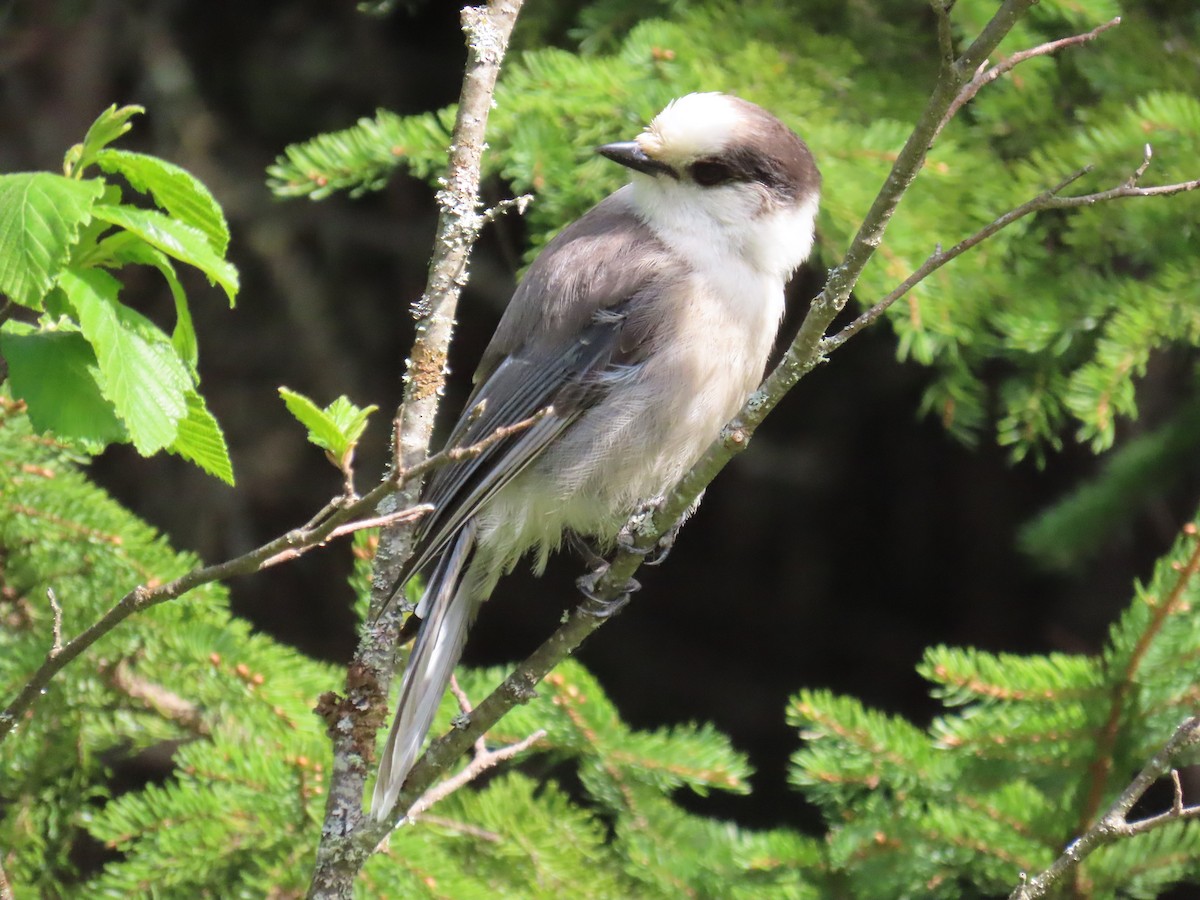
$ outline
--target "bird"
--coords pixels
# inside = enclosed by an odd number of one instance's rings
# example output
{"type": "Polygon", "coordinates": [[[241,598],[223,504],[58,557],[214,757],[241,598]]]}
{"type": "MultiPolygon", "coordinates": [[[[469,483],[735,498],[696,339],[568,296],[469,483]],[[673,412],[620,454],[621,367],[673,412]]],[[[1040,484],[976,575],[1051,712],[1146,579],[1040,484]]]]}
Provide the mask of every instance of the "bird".
{"type": "Polygon", "coordinates": [[[426,572],[425,589],[410,621],[418,623],[373,794],[371,815],[386,820],[421,749],[479,607],[492,593],[500,577],[528,553],[539,576],[552,552],[573,535],[592,541],[600,552],[613,548],[629,516],[661,496],[692,467],[761,381],[784,311],[784,286],[811,251],[821,186],[820,172],[806,143],[774,114],[733,94],[703,91],[674,99],[632,140],[598,146],[597,153],[629,170],[629,181],[556,235],[532,262],[504,312],[474,376],[474,388],[447,440],[447,447],[472,446],[520,422],[526,426],[486,444],[482,452],[435,470],[421,496],[434,510],[419,524],[412,553],[396,581],[393,602],[414,574],[426,572]]]}

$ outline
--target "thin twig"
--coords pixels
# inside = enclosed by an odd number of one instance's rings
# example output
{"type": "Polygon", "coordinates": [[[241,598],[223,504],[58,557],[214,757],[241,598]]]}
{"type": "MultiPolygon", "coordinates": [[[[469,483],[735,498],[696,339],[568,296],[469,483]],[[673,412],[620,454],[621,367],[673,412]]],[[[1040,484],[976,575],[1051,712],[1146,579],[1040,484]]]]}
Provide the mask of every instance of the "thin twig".
{"type": "Polygon", "coordinates": [[[413,507],[384,515],[360,519],[340,525],[332,529],[320,544],[305,543],[295,547],[290,547],[260,563],[259,570],[263,570],[297,558],[316,548],[336,539],[369,528],[384,527],[415,522],[434,510],[434,505],[424,503],[413,507]]]}
{"type": "Polygon", "coordinates": [[[1023,62],[1033,58],[1054,53],[1061,49],[1089,42],[1104,32],[1120,24],[1121,18],[1117,17],[1088,32],[1041,44],[1025,50],[1016,52],[1001,62],[988,69],[986,60],[982,63],[971,80],[964,85],[947,110],[937,129],[938,134],[964,105],[974,98],[980,89],[1001,77],[1023,62]]]}
{"type": "Polygon", "coordinates": [[[435,804],[477,778],[485,772],[502,762],[519,755],[524,752],[544,737],[546,733],[545,729],[540,729],[518,742],[492,751],[485,751],[474,755],[471,761],[460,772],[438,783],[427,791],[410,807],[406,818],[414,821],[435,804]]]}
{"type": "Polygon", "coordinates": [[[488,224],[510,211],[515,209],[519,215],[524,215],[530,205],[535,199],[532,194],[524,194],[516,197],[506,199],[501,201],[494,206],[484,211],[481,217],[483,224],[488,224]]]}
{"type": "Polygon", "coordinates": [[[1185,807],[1177,774],[1170,765],[1187,749],[1200,741],[1200,717],[1193,717],[1182,723],[1164,747],[1156,753],[1100,819],[1079,838],[1071,843],[1049,868],[1034,878],[1022,875],[1018,886],[1010,895],[1010,900],[1032,900],[1044,896],[1068,875],[1076,871],[1083,861],[1098,848],[1117,840],[1149,832],[1173,822],[1200,819],[1200,804],[1185,807]],[[1165,812],[1130,822],[1127,817],[1129,812],[1159,778],[1170,770],[1177,790],[1171,808],[1165,812]]]}
{"type": "Polygon", "coordinates": [[[62,651],[63,611],[52,588],[47,588],[46,592],[53,616],[52,629],[52,644],[48,654],[48,659],[52,659],[59,655],[62,651]]]}
{"type": "Polygon", "coordinates": [[[406,483],[423,477],[430,471],[448,464],[478,457],[497,443],[530,428],[547,416],[554,414],[554,406],[547,406],[529,417],[511,425],[498,427],[489,435],[477,442],[470,445],[449,447],[428,457],[419,463],[409,468],[400,470],[399,478],[406,483]]]}
{"type": "Polygon", "coordinates": [[[1137,186],[1137,181],[1146,170],[1150,159],[1150,147],[1146,144],[1146,152],[1142,163],[1125,183],[1109,190],[1082,195],[1066,197],[1059,196],[1062,190],[1091,171],[1091,167],[1084,168],[1065,178],[1058,184],[1005,214],[948,250],[938,249],[904,281],[856,319],[835,334],[823,339],[820,346],[826,355],[835,350],[860,331],[875,321],[891,306],[919,283],[953,259],[1020,219],[1032,213],[1049,210],[1074,208],[1118,199],[1176,194],[1200,188],[1200,179],[1160,186],[1144,188],[1137,186]]]}
{"type": "Polygon", "coordinates": [[[331,540],[369,528],[386,527],[413,522],[433,511],[435,507],[428,503],[422,503],[414,507],[385,515],[368,518],[345,524],[334,529],[329,536],[331,540]]]}
{"type": "Polygon", "coordinates": [[[47,658],[0,714],[0,743],[9,735],[20,718],[36,700],[55,675],[101,638],[131,615],[178,597],[202,585],[257,571],[265,561],[288,550],[319,545],[325,542],[336,527],[346,521],[372,512],[383,498],[397,491],[395,482],[385,481],[355,503],[337,510],[313,529],[295,529],[241,556],[218,564],[198,567],[171,581],[151,587],[139,584],[98,619],[47,658]]]}

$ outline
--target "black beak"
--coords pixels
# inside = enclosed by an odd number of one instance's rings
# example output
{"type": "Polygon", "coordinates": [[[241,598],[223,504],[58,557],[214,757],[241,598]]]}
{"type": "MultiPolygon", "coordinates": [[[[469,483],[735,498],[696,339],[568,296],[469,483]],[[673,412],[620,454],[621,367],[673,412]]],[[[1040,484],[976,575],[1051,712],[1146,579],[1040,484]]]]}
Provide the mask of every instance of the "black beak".
{"type": "Polygon", "coordinates": [[[631,169],[650,175],[665,174],[677,180],[678,175],[671,167],[647,155],[635,141],[606,144],[596,148],[596,152],[609,159],[631,169]]]}

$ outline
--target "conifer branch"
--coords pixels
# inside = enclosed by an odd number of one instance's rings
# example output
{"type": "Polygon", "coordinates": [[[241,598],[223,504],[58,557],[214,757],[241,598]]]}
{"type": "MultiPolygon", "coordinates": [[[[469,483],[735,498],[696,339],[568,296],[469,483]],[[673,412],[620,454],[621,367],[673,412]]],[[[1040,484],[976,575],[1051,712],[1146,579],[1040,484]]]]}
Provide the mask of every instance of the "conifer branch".
{"type": "Polygon", "coordinates": [[[950,104],[974,71],[1031,5],[1034,0],[1006,0],[988,25],[958,61],[941,73],[925,108],[840,265],[832,271],[823,291],[814,299],[797,336],[779,364],[688,474],[655,506],[632,517],[626,527],[633,538],[618,549],[605,572],[592,584],[591,595],[573,609],[563,624],[497,688],[447,734],[434,741],[412,769],[397,800],[394,814],[398,819],[453,760],[462,754],[512,707],[533,698],[535,686],[609,617],[605,605],[625,592],[634,572],[657,542],[692,505],[699,494],[733,456],[746,447],[756,427],[798,380],[815,368],[824,357],[823,336],[833,319],[844,307],[862,271],[876,249],[899,202],[919,172],[950,104]]]}
{"type": "Polygon", "coordinates": [[[1090,782],[1082,809],[1078,831],[1084,831],[1090,827],[1102,801],[1114,764],[1114,753],[1121,731],[1126,704],[1135,684],[1135,679],[1142,662],[1153,641],[1160,633],[1169,616],[1180,608],[1185,590],[1189,584],[1200,572],[1200,542],[1194,522],[1184,526],[1184,533],[1192,538],[1193,548],[1187,562],[1180,569],[1174,585],[1166,597],[1154,606],[1150,620],[1134,646],[1114,688],[1108,717],[1097,738],[1097,754],[1089,769],[1090,782]]]}
{"type": "Polygon", "coordinates": [[[410,523],[431,511],[431,505],[421,504],[373,517],[381,503],[430,470],[481,453],[496,442],[533,425],[552,410],[548,408],[527,419],[495,431],[473,445],[448,448],[413,466],[390,476],[364,496],[340,494],[322,507],[307,523],[240,556],[213,565],[197,567],[168,583],[138,585],[92,624],[64,644],[62,637],[62,610],[52,590],[48,594],[53,612],[52,643],[43,662],[0,715],[0,740],[1,744],[51,681],[64,668],[124,620],[141,611],[179,597],[200,586],[255,572],[297,557],[336,538],[379,524],[410,523]]]}
{"type": "Polygon", "coordinates": [[[1050,867],[1032,879],[1022,876],[1021,884],[1010,894],[1010,900],[1032,900],[1045,896],[1058,884],[1068,877],[1077,874],[1081,863],[1098,848],[1116,841],[1152,831],[1173,822],[1200,819],[1200,804],[1185,806],[1177,772],[1172,767],[1173,762],[1186,750],[1200,742],[1200,717],[1193,717],[1182,723],[1164,747],[1156,753],[1100,819],[1079,838],[1071,843],[1050,867]],[[1151,786],[1162,776],[1170,772],[1175,789],[1171,809],[1142,819],[1129,821],[1128,814],[1151,786]]]}
{"type": "Polygon", "coordinates": [[[1124,183],[1108,190],[1081,195],[1062,197],[1061,191],[1091,171],[1090,166],[1069,175],[1053,187],[1001,216],[974,234],[947,250],[938,249],[904,281],[856,319],[836,333],[822,340],[821,346],[825,355],[835,350],[860,331],[878,319],[888,308],[931,274],[958,256],[981,243],[1008,226],[1030,214],[1050,210],[1077,208],[1124,198],[1162,196],[1192,191],[1200,187],[1200,179],[1152,187],[1140,187],[1137,182],[1145,172],[1152,157],[1151,146],[1146,144],[1142,163],[1124,183]]]}

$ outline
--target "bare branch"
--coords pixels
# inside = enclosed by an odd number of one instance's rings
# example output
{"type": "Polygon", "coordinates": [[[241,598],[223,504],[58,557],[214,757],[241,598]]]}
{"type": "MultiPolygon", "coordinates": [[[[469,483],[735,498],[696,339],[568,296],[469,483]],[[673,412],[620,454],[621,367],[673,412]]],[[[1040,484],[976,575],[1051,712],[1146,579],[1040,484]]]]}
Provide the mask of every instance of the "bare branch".
{"type": "Polygon", "coordinates": [[[102,666],[101,671],[109,685],[115,690],[139,702],[163,718],[177,723],[197,736],[208,736],[211,732],[195,704],[161,685],[139,676],[133,672],[127,660],[121,659],[116,663],[102,666]]]}
{"type": "Polygon", "coordinates": [[[1116,17],[1089,32],[1041,44],[1023,51],[1016,52],[998,64],[988,69],[986,60],[982,63],[971,80],[964,85],[947,110],[937,129],[938,134],[964,105],[974,98],[980,89],[1001,77],[1023,62],[1036,57],[1054,53],[1061,49],[1089,42],[1104,32],[1120,24],[1122,18],[1116,17]]]}
{"type": "Polygon", "coordinates": [[[399,524],[407,524],[418,520],[434,510],[432,505],[426,503],[384,515],[360,519],[335,527],[318,543],[304,542],[289,548],[261,562],[258,568],[262,570],[297,558],[319,546],[323,546],[330,541],[365,529],[377,527],[387,527],[399,524]]]}
{"type": "Polygon", "coordinates": [[[268,560],[290,551],[299,551],[323,544],[337,527],[346,521],[372,513],[382,499],[396,492],[397,486],[389,479],[354,503],[336,508],[315,527],[295,529],[241,556],[213,565],[198,567],[171,581],[151,587],[138,585],[88,627],[64,644],[56,636],[55,647],[17,695],[0,714],[0,743],[9,735],[20,718],[32,705],[54,676],[106,634],[133,614],[178,597],[199,586],[256,571],[268,560]]]}
{"type": "Polygon", "coordinates": [[[1073,173],[1058,184],[1005,214],[948,250],[937,249],[926,261],[898,286],[848,325],[835,334],[822,340],[821,348],[825,355],[835,350],[860,331],[875,321],[891,306],[919,283],[953,259],[1020,219],[1032,213],[1048,210],[1079,207],[1122,198],[1157,196],[1186,192],[1200,188],[1200,179],[1149,188],[1137,187],[1137,181],[1145,172],[1151,157],[1150,145],[1146,145],[1145,156],[1142,163],[1124,184],[1106,191],[1069,197],[1059,196],[1062,190],[1092,170],[1090,166],[1073,173]]]}
{"type": "Polygon", "coordinates": [[[519,742],[491,751],[486,751],[476,754],[468,765],[455,775],[438,783],[423,794],[410,808],[406,818],[416,820],[435,804],[475,779],[493,767],[524,752],[544,737],[547,732],[543,729],[539,729],[519,742]]]}
{"type": "MultiPolygon", "coordinates": [[[[498,74],[523,0],[489,0],[486,7],[467,7],[462,12],[462,26],[467,39],[468,56],[452,139],[448,169],[438,199],[441,208],[426,290],[414,307],[416,334],[405,375],[405,398],[394,420],[393,471],[406,473],[404,488],[379,509],[380,516],[418,504],[423,462],[426,458],[442,388],[458,298],[467,276],[467,261],[471,247],[488,216],[479,214],[479,185],[486,130],[498,74]]],[[[363,815],[362,802],[375,742],[376,725],[392,677],[403,604],[391,604],[394,585],[411,548],[411,530],[401,527],[383,529],[375,558],[368,623],[347,672],[346,695],[340,706],[352,727],[333,731],[334,755],[321,840],[308,897],[350,900],[355,876],[383,836],[363,815]]]]}
{"type": "Polygon", "coordinates": [[[47,659],[52,659],[60,654],[62,650],[63,610],[59,604],[53,588],[47,588],[46,592],[53,616],[52,633],[52,644],[47,655],[47,659]]]}
{"type": "Polygon", "coordinates": [[[532,194],[524,194],[519,196],[503,200],[485,211],[482,215],[482,224],[488,224],[494,221],[511,210],[515,209],[519,215],[524,215],[529,206],[535,198],[532,194]]]}
{"type": "Polygon", "coordinates": [[[1177,773],[1169,766],[1183,751],[1200,742],[1200,717],[1193,717],[1182,723],[1164,747],[1156,753],[1104,815],[1078,839],[1070,844],[1059,858],[1046,870],[1032,879],[1022,873],[1019,886],[1010,894],[1010,900],[1033,900],[1046,895],[1098,848],[1120,839],[1149,832],[1173,822],[1200,819],[1200,804],[1185,807],[1177,773]],[[1163,813],[1130,822],[1127,818],[1128,813],[1158,778],[1170,770],[1175,786],[1175,795],[1171,808],[1163,813]]]}
{"type": "Polygon", "coordinates": [[[3,860],[0,857],[0,900],[15,900],[13,892],[9,881],[7,877],[2,864],[3,860]]]}
{"type": "MultiPolygon", "coordinates": [[[[486,437],[471,445],[450,447],[428,457],[421,462],[407,469],[401,470],[396,477],[403,483],[424,477],[429,471],[453,462],[476,458],[497,443],[505,439],[530,428],[547,416],[554,414],[554,406],[547,406],[532,416],[508,426],[499,427],[486,437]]],[[[476,409],[483,409],[482,404],[476,409]]]]}

